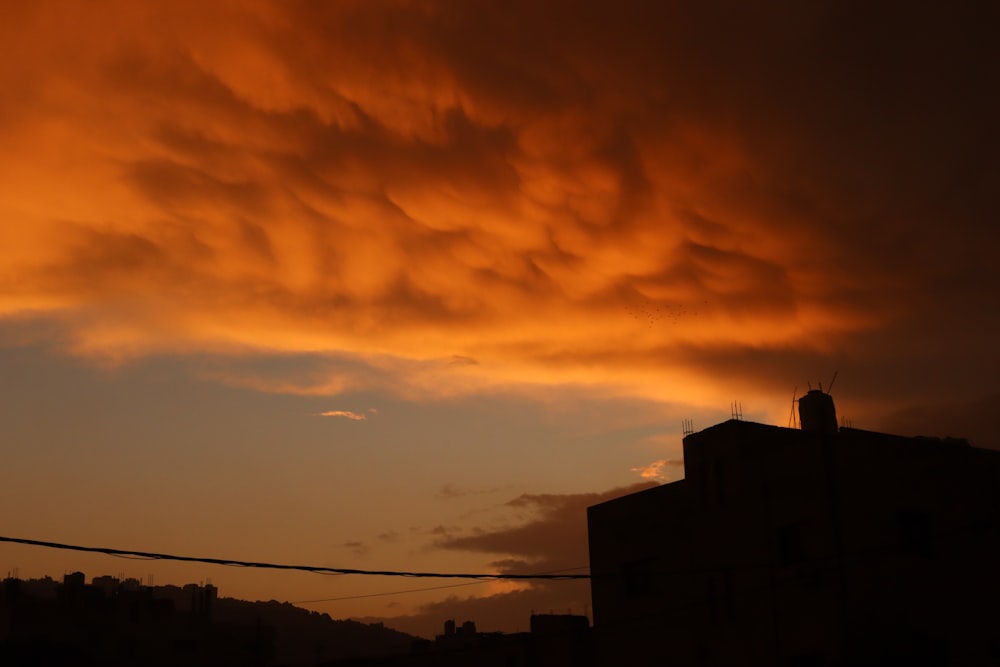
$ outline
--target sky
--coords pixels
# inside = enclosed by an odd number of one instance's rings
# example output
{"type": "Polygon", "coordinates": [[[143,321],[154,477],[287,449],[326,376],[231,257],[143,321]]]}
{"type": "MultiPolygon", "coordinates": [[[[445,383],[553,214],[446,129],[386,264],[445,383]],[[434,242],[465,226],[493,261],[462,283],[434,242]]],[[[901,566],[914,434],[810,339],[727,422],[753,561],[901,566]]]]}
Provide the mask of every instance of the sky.
{"type": "MultiPolygon", "coordinates": [[[[0,415],[0,535],[153,552],[364,569],[498,572],[587,571],[585,507],[605,499],[682,478],[682,419],[701,429],[729,418],[735,400],[746,419],[788,426],[794,397],[831,380],[839,414],[855,427],[907,434],[966,436],[979,446],[1000,448],[1000,271],[996,8],[987,3],[520,1],[40,2],[0,4],[0,415]]],[[[481,630],[525,630],[531,611],[587,612],[586,582],[480,583],[287,573],[138,561],[0,544],[0,570],[22,576],[123,574],[168,583],[212,580],[224,596],[294,601],[337,618],[383,619],[391,626],[431,636],[449,618],[475,620],[481,630]]]]}

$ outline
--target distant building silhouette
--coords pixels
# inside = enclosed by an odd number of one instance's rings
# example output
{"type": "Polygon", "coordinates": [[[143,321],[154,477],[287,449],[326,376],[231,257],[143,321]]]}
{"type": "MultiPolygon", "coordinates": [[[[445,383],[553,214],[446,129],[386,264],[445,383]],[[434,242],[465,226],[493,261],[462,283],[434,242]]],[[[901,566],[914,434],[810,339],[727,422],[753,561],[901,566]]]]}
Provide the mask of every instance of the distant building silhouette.
{"type": "Polygon", "coordinates": [[[1000,452],[978,449],[963,440],[898,436],[838,426],[831,395],[813,389],[799,400],[801,430],[731,420],[684,437],[685,479],[589,507],[588,517],[595,639],[602,665],[788,665],[999,665],[1000,656],[1000,452]]]}
{"type": "Polygon", "coordinates": [[[101,665],[191,666],[202,665],[267,665],[273,655],[273,629],[259,624],[243,625],[212,623],[211,612],[218,591],[212,586],[189,585],[183,589],[181,606],[176,604],[176,597],[157,597],[154,592],[165,593],[176,586],[157,589],[142,585],[138,580],[98,577],[88,586],[82,571],[64,575],[62,584],[54,586],[55,596],[45,595],[51,588],[7,577],[0,592],[0,665],[15,667],[19,665],[101,665]]]}
{"type": "Polygon", "coordinates": [[[459,627],[452,618],[445,622],[443,634],[437,636],[433,642],[425,640],[416,644],[411,653],[374,658],[341,660],[325,663],[324,667],[468,667],[596,667],[590,624],[587,617],[567,614],[532,614],[530,621],[530,632],[511,633],[491,632],[478,632],[474,622],[466,621],[459,627]]]}

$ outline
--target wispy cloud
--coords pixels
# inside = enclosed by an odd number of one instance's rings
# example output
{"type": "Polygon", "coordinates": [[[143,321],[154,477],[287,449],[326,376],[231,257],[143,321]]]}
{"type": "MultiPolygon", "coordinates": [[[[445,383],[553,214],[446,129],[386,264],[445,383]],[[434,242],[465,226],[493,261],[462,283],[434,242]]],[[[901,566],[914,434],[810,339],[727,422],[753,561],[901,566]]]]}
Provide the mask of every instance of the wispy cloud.
{"type": "Polygon", "coordinates": [[[442,499],[453,499],[471,496],[490,495],[511,490],[510,485],[496,487],[480,488],[465,487],[449,483],[441,486],[437,493],[435,494],[435,498],[442,499]]]}
{"type": "Polygon", "coordinates": [[[341,547],[350,551],[353,555],[360,556],[368,555],[367,554],[369,550],[367,545],[363,542],[359,541],[348,541],[341,544],[341,547]]]}
{"type": "Polygon", "coordinates": [[[667,468],[672,467],[683,468],[683,461],[667,459],[660,459],[643,466],[631,468],[631,471],[639,474],[643,479],[664,481],[668,479],[667,468]]]}
{"type": "Polygon", "coordinates": [[[345,410],[331,410],[317,413],[317,416],[330,417],[338,417],[356,421],[363,421],[367,419],[366,414],[345,410]]]}

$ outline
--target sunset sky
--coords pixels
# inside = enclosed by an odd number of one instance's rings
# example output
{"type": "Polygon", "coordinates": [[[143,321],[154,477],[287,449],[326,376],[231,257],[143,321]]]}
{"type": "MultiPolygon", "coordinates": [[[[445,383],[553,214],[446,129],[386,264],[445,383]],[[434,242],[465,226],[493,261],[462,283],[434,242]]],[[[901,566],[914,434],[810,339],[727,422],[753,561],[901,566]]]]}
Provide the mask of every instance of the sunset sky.
{"type": "MultiPolygon", "coordinates": [[[[741,402],[745,419],[787,426],[793,395],[834,377],[838,412],[856,427],[910,434],[967,436],[980,446],[1000,447],[1000,270],[996,7],[978,3],[469,1],[137,2],[0,2],[0,535],[156,552],[367,569],[506,572],[587,571],[584,507],[615,495],[681,477],[681,420],[701,429],[729,418],[731,401],[741,402]]],[[[313,575],[135,561],[0,544],[0,575],[119,574],[178,584],[211,579],[225,596],[312,602],[302,605],[341,618],[386,618],[389,625],[430,635],[448,618],[475,620],[482,630],[525,630],[531,610],[583,613],[590,596],[585,583],[482,584],[381,596],[467,582],[313,575]]]]}

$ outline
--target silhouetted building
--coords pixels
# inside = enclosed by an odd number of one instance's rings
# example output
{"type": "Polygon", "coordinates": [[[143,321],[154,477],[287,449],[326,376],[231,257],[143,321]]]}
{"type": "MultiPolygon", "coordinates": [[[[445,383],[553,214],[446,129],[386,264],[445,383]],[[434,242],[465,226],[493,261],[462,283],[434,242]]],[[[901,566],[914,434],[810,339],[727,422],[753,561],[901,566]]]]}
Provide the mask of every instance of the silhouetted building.
{"type": "Polygon", "coordinates": [[[142,586],[138,580],[101,577],[88,586],[83,573],[77,572],[65,576],[61,585],[56,586],[54,597],[38,596],[29,589],[40,589],[12,577],[4,581],[0,596],[0,665],[74,665],[118,665],[175,666],[266,665],[273,654],[273,628],[260,626],[211,623],[210,612],[218,591],[210,585],[185,587],[192,600],[192,610],[178,610],[173,600],[156,597],[152,587],[142,586]]]}
{"type": "Polygon", "coordinates": [[[478,632],[474,623],[468,620],[458,627],[454,620],[445,621],[443,634],[437,636],[433,642],[427,641],[417,644],[411,653],[377,658],[343,660],[325,663],[325,667],[454,667],[595,667],[591,630],[588,617],[571,615],[533,615],[530,621],[531,631],[508,634],[497,632],[478,632]]]}
{"type": "Polygon", "coordinates": [[[604,665],[1000,665],[1000,453],[972,447],[965,440],[904,437],[838,426],[831,396],[815,390],[800,399],[801,430],[731,420],[684,437],[685,479],[588,508],[595,640],[604,665]]]}

